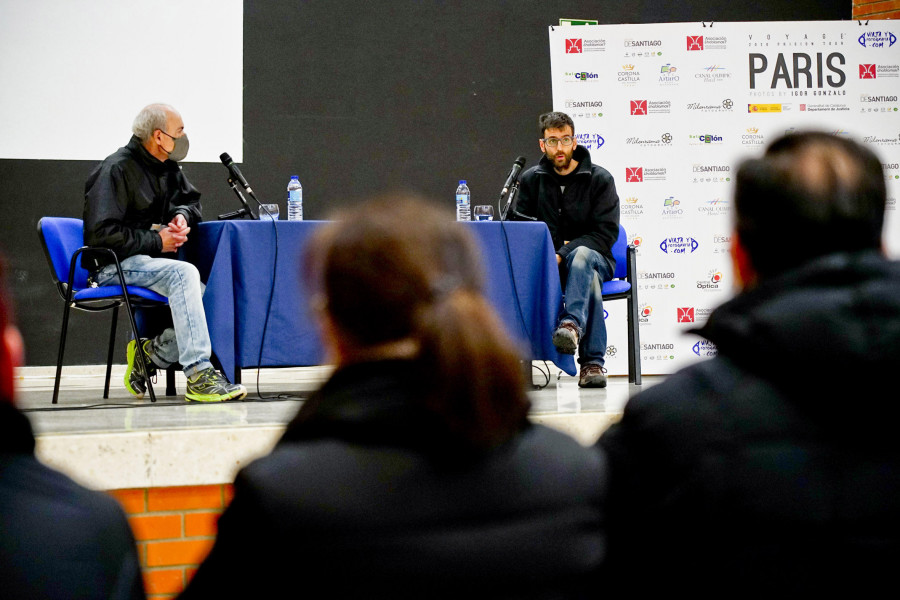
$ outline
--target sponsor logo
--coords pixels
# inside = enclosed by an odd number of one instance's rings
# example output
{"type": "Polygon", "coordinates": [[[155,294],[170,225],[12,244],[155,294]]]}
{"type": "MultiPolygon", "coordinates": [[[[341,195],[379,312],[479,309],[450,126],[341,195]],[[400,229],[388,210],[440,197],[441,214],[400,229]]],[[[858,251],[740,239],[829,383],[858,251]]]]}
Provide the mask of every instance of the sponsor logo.
{"type": "Polygon", "coordinates": [[[671,65],[671,62],[661,66],[658,82],[663,85],[670,85],[679,83],[680,79],[680,76],[676,74],[677,68],[671,65]]]}
{"type": "Polygon", "coordinates": [[[646,272],[638,274],[639,289],[644,290],[670,290],[675,288],[674,278],[676,277],[674,272],[646,272]]]}
{"type": "Polygon", "coordinates": [[[626,182],[632,183],[643,182],[643,167],[626,167],[626,182]]]}
{"type": "Polygon", "coordinates": [[[693,323],[695,315],[694,311],[694,307],[677,307],[677,323],[693,323]]]}
{"type": "Polygon", "coordinates": [[[643,343],[641,346],[641,356],[642,360],[653,361],[669,361],[675,359],[674,350],[674,344],[668,343],[643,343]]]}
{"type": "Polygon", "coordinates": [[[707,35],[693,36],[688,35],[686,38],[686,51],[692,51],[717,50],[722,50],[727,48],[727,38],[724,36],[711,36],[707,35]]]}
{"type": "Polygon", "coordinates": [[[716,217],[728,214],[730,209],[730,204],[728,200],[724,200],[720,198],[714,198],[716,199],[708,200],[697,208],[698,213],[703,216],[716,217]]]}
{"type": "Polygon", "coordinates": [[[723,113],[721,112],[729,112],[733,109],[734,105],[733,101],[730,99],[724,99],[720,104],[707,104],[700,102],[691,102],[686,105],[687,110],[692,111],[723,113]]]}
{"type": "Polygon", "coordinates": [[[603,101],[597,100],[594,101],[566,100],[564,105],[568,108],[603,108],[603,101]]]}
{"type": "Polygon", "coordinates": [[[589,150],[597,149],[603,146],[606,140],[598,133],[580,133],[576,134],[577,144],[584,147],[589,150]]]}
{"type": "Polygon", "coordinates": [[[689,143],[693,145],[712,145],[710,144],[718,145],[723,143],[724,141],[722,136],[715,134],[689,134],[689,143]]]}
{"type": "Polygon", "coordinates": [[[662,40],[637,40],[627,39],[623,41],[626,48],[635,48],[658,47],[662,46],[662,40]]]}
{"type": "Polygon", "coordinates": [[[634,64],[622,64],[622,70],[618,71],[617,76],[617,81],[625,85],[636,85],[640,80],[640,73],[636,68],[634,64]]]}
{"type": "Polygon", "coordinates": [[[897,42],[897,38],[892,32],[870,31],[859,36],[858,42],[862,47],[869,48],[878,48],[891,47],[897,42]]]}
{"type": "Polygon", "coordinates": [[[660,101],[648,100],[630,100],[630,107],[631,115],[642,116],[652,114],[667,114],[671,112],[671,101],[667,100],[660,101]]]}
{"type": "Polygon", "coordinates": [[[652,305],[644,304],[640,306],[639,314],[639,318],[640,322],[644,323],[648,322],[649,318],[652,314],[653,310],[652,305]]]}
{"type": "Polygon", "coordinates": [[[730,175],[731,167],[728,165],[718,165],[696,164],[692,164],[692,183],[724,183],[730,181],[730,175]]]}
{"type": "Polygon", "coordinates": [[[886,95],[876,96],[861,94],[859,101],[862,103],[898,103],[898,95],[886,95]]]}
{"type": "Polygon", "coordinates": [[[761,146],[765,144],[765,140],[763,135],[759,133],[759,129],[755,127],[750,127],[745,130],[745,133],[741,134],[741,144],[748,146],[761,146]]]}
{"type": "MultiPolygon", "coordinates": [[[[796,52],[786,56],[785,53],[778,53],[771,70],[772,74],[769,87],[773,89],[780,87],[791,90],[833,88],[842,88],[846,80],[846,75],[840,67],[847,63],[844,55],[838,52],[832,52],[826,56],[820,52],[813,55],[796,52]]],[[[756,89],[758,80],[769,73],[770,62],[768,57],[761,53],[749,53],[749,77],[750,89],[756,89]]]]}
{"type": "Polygon", "coordinates": [[[725,67],[714,64],[706,67],[700,72],[695,74],[694,78],[702,81],[705,83],[716,83],[729,80],[732,78],[732,74],[728,72],[725,67]]]}
{"type": "Polygon", "coordinates": [[[566,54],[577,53],[583,53],[583,40],[576,38],[574,39],[565,39],[566,54]]]}
{"type": "Polygon", "coordinates": [[[641,247],[643,242],[642,237],[638,236],[635,236],[630,239],[629,244],[635,246],[638,250],[641,247]]]}
{"type": "Polygon", "coordinates": [[[684,211],[680,206],[682,202],[673,196],[669,196],[663,200],[663,207],[661,215],[664,218],[670,219],[683,217],[684,211]]]}
{"type": "Polygon", "coordinates": [[[620,206],[620,217],[627,218],[634,218],[642,216],[644,213],[644,208],[637,197],[631,196],[621,201],[620,206]]]}
{"type": "Polygon", "coordinates": [[[645,138],[638,136],[628,136],[625,141],[627,145],[631,145],[641,147],[666,147],[671,145],[673,137],[669,132],[663,134],[658,138],[645,138]]]}
{"type": "Polygon", "coordinates": [[[598,74],[594,72],[582,71],[570,71],[568,72],[564,72],[564,80],[568,82],[598,82],[600,79],[598,74]]]}
{"type": "Polygon", "coordinates": [[[866,135],[861,138],[864,143],[872,144],[882,146],[896,146],[900,145],[900,136],[876,135],[866,135]]]}
{"type": "Polygon", "coordinates": [[[637,183],[647,181],[666,181],[667,169],[664,167],[653,167],[649,168],[643,167],[626,167],[626,183],[637,183]]]}
{"type": "Polygon", "coordinates": [[[692,352],[699,357],[714,357],[718,355],[718,350],[714,343],[707,340],[702,340],[695,343],[692,347],[692,352]]]}
{"type": "Polygon", "coordinates": [[[679,236],[665,238],[659,245],[661,251],[667,254],[691,254],[699,248],[699,244],[694,238],[679,236]]]}
{"type": "Polygon", "coordinates": [[[720,290],[722,285],[724,284],[722,272],[714,269],[706,272],[706,278],[696,282],[696,289],[706,291],[716,291],[720,290]]]}
{"type": "Polygon", "coordinates": [[[897,78],[900,74],[900,65],[894,64],[890,65],[886,64],[865,63],[867,64],[859,64],[859,79],[897,78]]]}
{"type": "Polygon", "coordinates": [[[755,114],[778,113],[782,112],[782,104],[748,104],[748,113],[755,114]]]}

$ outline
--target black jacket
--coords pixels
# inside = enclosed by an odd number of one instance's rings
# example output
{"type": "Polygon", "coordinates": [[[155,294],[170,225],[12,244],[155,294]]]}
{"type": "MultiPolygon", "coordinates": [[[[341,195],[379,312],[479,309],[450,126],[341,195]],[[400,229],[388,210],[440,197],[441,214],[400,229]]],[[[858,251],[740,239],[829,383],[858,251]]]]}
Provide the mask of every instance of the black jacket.
{"type": "Polygon", "coordinates": [[[324,589],[334,598],[578,598],[596,595],[594,573],[604,554],[600,507],[605,484],[603,456],[550,429],[523,423],[521,434],[489,454],[454,460],[452,445],[441,425],[416,407],[415,394],[422,388],[413,362],[392,361],[343,367],[309,402],[317,406],[312,415],[302,410],[271,454],[244,468],[236,479],[234,499],[219,521],[219,533],[214,547],[182,598],[277,597],[285,590],[324,589]]]}
{"type": "Polygon", "coordinates": [[[571,182],[562,193],[552,165],[544,155],[538,165],[527,170],[521,177],[519,195],[515,211],[527,216],[534,217],[547,224],[557,253],[564,257],[579,246],[586,246],[606,256],[615,268],[611,249],[619,235],[619,201],[612,175],[602,167],[592,164],[589,150],[577,145],[572,158],[579,162],[571,182]]]}
{"type": "Polygon", "coordinates": [[[35,442],[28,420],[11,405],[0,402],[0,597],[14,599],[68,600],[73,598],[138,600],[144,598],[143,584],[135,544],[130,527],[119,504],[108,495],[83,488],[65,476],[41,464],[33,454],[35,442]]]}
{"type": "MultiPolygon", "coordinates": [[[[169,160],[162,162],[150,155],[135,135],[127,144],[101,162],[90,175],[85,185],[85,199],[83,215],[85,245],[113,248],[120,261],[130,256],[141,254],[159,257],[162,249],[162,239],[152,226],[168,224],[178,213],[183,214],[190,227],[201,220],[200,194],[186,178],[177,163],[169,160]]],[[[82,261],[83,266],[92,272],[112,261],[86,256],[82,261]]]]}
{"type": "Polygon", "coordinates": [[[892,585],[900,549],[900,404],[889,379],[900,370],[900,266],[873,252],[827,256],[742,294],[717,309],[699,333],[716,344],[718,357],[681,371],[628,401],[622,421],[608,430],[599,441],[611,461],[610,554],[608,579],[615,589],[633,594],[688,592],[699,597],[778,596],[812,597],[847,592],[856,597],[873,597],[879,588],[892,585]]]}

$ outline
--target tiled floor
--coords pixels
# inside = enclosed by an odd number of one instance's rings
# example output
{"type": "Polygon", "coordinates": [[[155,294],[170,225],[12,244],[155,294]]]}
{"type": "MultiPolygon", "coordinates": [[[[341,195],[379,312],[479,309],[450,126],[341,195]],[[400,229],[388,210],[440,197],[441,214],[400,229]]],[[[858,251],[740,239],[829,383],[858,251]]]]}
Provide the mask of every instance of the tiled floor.
{"type": "MultiPolygon", "coordinates": [[[[157,385],[158,401],[153,405],[146,396],[142,401],[131,398],[122,385],[123,366],[114,367],[109,400],[102,398],[104,370],[102,366],[65,368],[58,405],[51,404],[54,371],[53,367],[30,367],[19,371],[19,405],[29,417],[37,435],[129,432],[148,430],[268,426],[286,424],[296,412],[304,398],[327,378],[332,369],[325,367],[284,368],[284,369],[243,370],[243,382],[250,392],[244,401],[215,404],[188,404],[181,396],[165,398],[162,377],[157,385]]],[[[633,394],[662,380],[663,376],[644,376],[642,387],[629,384],[626,377],[611,377],[606,389],[579,389],[576,378],[558,374],[558,370],[550,364],[549,381],[536,367],[546,370],[543,363],[536,362],[534,372],[534,383],[545,387],[531,392],[533,420],[549,424],[568,423],[564,428],[587,444],[612,420],[618,418],[627,399],[633,394]]],[[[184,392],[184,378],[178,373],[175,387],[180,394],[184,392]]]]}

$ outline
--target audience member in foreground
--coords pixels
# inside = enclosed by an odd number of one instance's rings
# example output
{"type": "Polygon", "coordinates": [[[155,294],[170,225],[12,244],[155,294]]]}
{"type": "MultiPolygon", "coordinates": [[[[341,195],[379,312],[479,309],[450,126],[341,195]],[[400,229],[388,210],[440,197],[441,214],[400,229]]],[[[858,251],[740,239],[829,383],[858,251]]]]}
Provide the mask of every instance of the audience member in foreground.
{"type": "Polygon", "coordinates": [[[65,476],[41,464],[34,455],[35,441],[28,419],[14,407],[14,367],[20,364],[23,352],[22,340],[12,321],[10,301],[6,292],[3,263],[0,259],[0,595],[4,598],[53,600],[86,599],[138,599],[145,598],[135,543],[129,525],[122,510],[113,498],[81,487],[65,476]]]}
{"type": "Polygon", "coordinates": [[[716,345],[718,357],[683,370],[629,401],[622,420],[599,439],[611,462],[608,581],[613,589],[633,594],[690,592],[692,596],[810,597],[851,593],[856,597],[873,597],[879,589],[893,589],[900,544],[900,439],[896,432],[900,404],[887,379],[900,371],[900,266],[883,256],[881,240],[886,198],[884,177],[878,157],[855,142],[822,133],[803,133],[775,140],[761,159],[747,161],[738,169],[735,194],[736,230],[732,242],[735,273],[744,290],[715,311],[698,333],[716,345]]]}
{"type": "Polygon", "coordinates": [[[234,500],[222,516],[215,546],[184,593],[184,597],[277,597],[282,590],[328,590],[329,597],[456,598],[579,598],[596,590],[595,573],[605,553],[600,510],[605,474],[603,457],[565,435],[527,421],[528,404],[519,360],[493,309],[482,294],[478,251],[467,230],[424,202],[401,198],[387,198],[364,204],[316,232],[305,269],[307,283],[319,293],[316,309],[322,325],[323,339],[337,365],[331,379],[305,403],[271,454],[244,468],[236,478],[234,500]]]}

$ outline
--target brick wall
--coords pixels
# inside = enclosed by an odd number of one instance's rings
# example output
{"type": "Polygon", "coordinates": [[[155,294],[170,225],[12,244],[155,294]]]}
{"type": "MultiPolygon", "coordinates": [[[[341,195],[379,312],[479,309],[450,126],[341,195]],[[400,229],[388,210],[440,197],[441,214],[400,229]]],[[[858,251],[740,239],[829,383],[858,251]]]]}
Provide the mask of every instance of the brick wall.
{"type": "Polygon", "coordinates": [[[148,598],[158,600],[173,598],[182,591],[199,564],[211,549],[215,537],[217,519],[232,498],[232,485],[207,485],[197,486],[115,490],[108,492],[118,500],[126,512],[136,539],[148,598]]]}
{"type": "Polygon", "coordinates": [[[900,19],[900,0],[893,0],[889,1],[881,0],[853,0],[852,17],[855,19],[900,19]]]}

